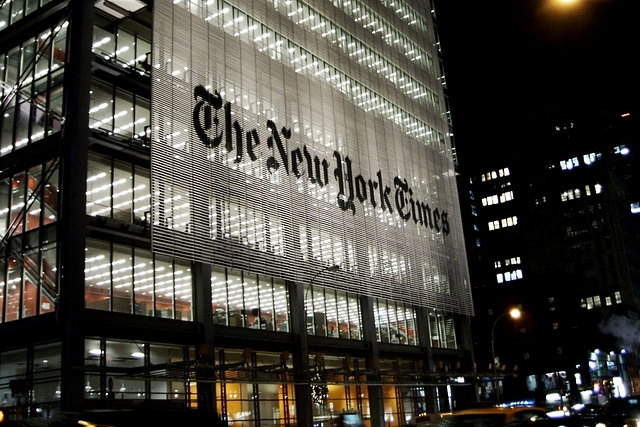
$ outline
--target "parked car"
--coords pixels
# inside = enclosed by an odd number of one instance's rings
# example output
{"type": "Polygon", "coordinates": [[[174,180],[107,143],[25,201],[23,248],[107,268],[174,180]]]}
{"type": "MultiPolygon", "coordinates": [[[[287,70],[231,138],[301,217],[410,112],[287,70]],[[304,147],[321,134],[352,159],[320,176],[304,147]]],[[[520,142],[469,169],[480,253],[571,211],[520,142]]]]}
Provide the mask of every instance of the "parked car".
{"type": "Polygon", "coordinates": [[[548,416],[546,408],[534,407],[487,407],[462,410],[443,416],[442,420],[437,423],[437,427],[495,427],[509,425],[509,426],[528,425],[537,421],[541,425],[551,420],[548,416]]]}

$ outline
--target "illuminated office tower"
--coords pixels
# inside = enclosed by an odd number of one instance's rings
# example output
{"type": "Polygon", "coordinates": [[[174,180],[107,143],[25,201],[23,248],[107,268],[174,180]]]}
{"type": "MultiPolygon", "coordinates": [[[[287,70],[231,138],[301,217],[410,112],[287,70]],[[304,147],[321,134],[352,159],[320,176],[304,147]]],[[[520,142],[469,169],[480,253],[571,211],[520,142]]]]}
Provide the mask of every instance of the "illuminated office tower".
{"type": "Polygon", "coordinates": [[[482,339],[503,313],[517,305],[526,315],[517,322],[499,323],[495,331],[495,350],[504,366],[517,367],[517,375],[505,381],[503,398],[537,397],[538,403],[553,406],[568,402],[584,404],[632,395],[640,383],[637,366],[638,354],[634,331],[640,311],[640,235],[639,231],[640,203],[637,146],[640,122],[629,110],[603,106],[594,111],[573,111],[548,120],[538,129],[520,137],[514,146],[523,147],[520,154],[471,167],[466,171],[468,186],[466,233],[470,274],[472,279],[475,309],[472,330],[478,367],[491,362],[490,341],[482,339]]]}
{"type": "Polygon", "coordinates": [[[473,365],[468,322],[473,312],[455,175],[456,165],[433,13],[427,2],[389,0],[279,1],[48,1],[0,3],[0,79],[2,83],[0,214],[2,232],[0,386],[7,408],[31,416],[69,410],[142,408],[215,410],[226,420],[249,425],[311,425],[347,412],[357,412],[372,426],[403,424],[475,400],[470,373],[473,365]]]}

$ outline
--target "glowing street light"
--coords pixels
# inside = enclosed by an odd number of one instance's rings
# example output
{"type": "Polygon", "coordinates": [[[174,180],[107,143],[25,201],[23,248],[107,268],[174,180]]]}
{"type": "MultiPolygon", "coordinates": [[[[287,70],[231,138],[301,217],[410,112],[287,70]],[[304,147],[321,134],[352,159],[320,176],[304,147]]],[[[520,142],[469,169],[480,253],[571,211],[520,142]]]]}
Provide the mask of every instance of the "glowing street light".
{"type": "Polygon", "coordinates": [[[493,324],[491,334],[491,344],[492,356],[494,379],[494,383],[496,394],[496,402],[499,406],[500,402],[499,391],[499,384],[497,376],[496,360],[495,351],[495,329],[496,325],[500,319],[508,315],[512,317],[510,318],[516,319],[520,318],[521,314],[520,309],[515,308],[497,317],[493,324]]]}

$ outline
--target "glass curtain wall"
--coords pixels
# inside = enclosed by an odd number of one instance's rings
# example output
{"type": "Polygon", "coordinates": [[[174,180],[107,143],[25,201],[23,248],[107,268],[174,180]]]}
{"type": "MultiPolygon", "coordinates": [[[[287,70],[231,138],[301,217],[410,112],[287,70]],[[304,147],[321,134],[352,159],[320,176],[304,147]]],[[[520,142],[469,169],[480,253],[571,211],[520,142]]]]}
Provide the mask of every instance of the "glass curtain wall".
{"type": "Polygon", "coordinates": [[[193,287],[190,262],[153,255],[149,250],[95,239],[87,239],[85,267],[85,304],[86,308],[167,318],[188,321],[192,321],[192,291],[193,287]]]}
{"type": "Polygon", "coordinates": [[[149,57],[151,49],[150,37],[139,34],[135,34],[120,27],[114,26],[112,22],[108,22],[108,25],[94,27],[92,51],[104,59],[118,64],[118,66],[136,71],[141,74],[150,75],[150,66],[149,57]]]}
{"type": "Polygon", "coordinates": [[[217,412],[232,425],[248,426],[253,425],[295,425],[295,398],[293,380],[291,374],[280,369],[292,365],[281,354],[265,352],[254,352],[250,350],[241,351],[226,349],[219,349],[217,365],[227,368],[220,369],[219,374],[221,381],[216,382],[217,412]],[[241,369],[233,368],[233,366],[245,366],[241,369]]]}
{"type": "Polygon", "coordinates": [[[44,165],[39,165],[0,181],[0,231],[2,235],[2,246],[0,252],[0,322],[16,320],[54,311],[58,288],[55,227],[52,226],[58,219],[58,171],[55,161],[44,165]]]}
{"type": "Polygon", "coordinates": [[[149,169],[90,152],[88,166],[87,191],[87,215],[117,219],[124,222],[139,224],[145,224],[151,210],[150,199],[150,174],[149,169]]]}
{"type": "Polygon", "coordinates": [[[21,0],[23,1],[4,1],[0,2],[0,30],[1,30],[13,24],[36,11],[41,7],[49,3],[52,0],[31,0],[27,1],[21,0]]]}
{"type": "Polygon", "coordinates": [[[367,380],[364,372],[366,364],[365,359],[324,355],[314,355],[309,361],[310,367],[315,370],[311,378],[311,394],[314,414],[314,421],[319,422],[332,419],[337,415],[346,411],[356,411],[362,414],[365,419],[370,417],[367,380]]]}
{"type": "Polygon", "coordinates": [[[305,294],[305,305],[307,332],[310,335],[359,340],[363,338],[362,331],[362,321],[358,296],[352,293],[308,284],[305,294]]]}
{"type": "Polygon", "coordinates": [[[398,302],[376,299],[374,302],[374,315],[377,338],[379,342],[406,345],[419,345],[416,317],[417,315],[414,307],[398,302]]]}
{"type": "Polygon", "coordinates": [[[92,82],[91,90],[89,128],[104,132],[108,135],[115,135],[128,140],[140,139],[146,136],[146,129],[150,124],[150,103],[148,98],[120,89],[111,83],[95,79],[92,82]]]}
{"type": "MultiPolygon", "coordinates": [[[[63,99],[63,77],[67,56],[66,49],[67,37],[66,28],[68,23],[64,22],[53,28],[44,31],[37,36],[0,54],[0,79],[3,83],[0,88],[0,155],[5,155],[27,145],[35,142],[53,133],[61,130],[63,121],[62,103],[63,99]]],[[[2,2],[9,5],[17,2],[2,2]]]]}
{"type": "Polygon", "coordinates": [[[290,332],[288,294],[284,281],[253,273],[219,267],[213,267],[211,280],[213,320],[215,324],[239,327],[285,332],[290,332]]]}
{"type": "Polygon", "coordinates": [[[0,390],[1,406],[21,413],[22,418],[31,417],[53,416],[59,406],[61,370],[61,348],[60,343],[50,343],[32,347],[13,350],[0,353],[0,390]],[[15,382],[23,382],[24,386],[16,386],[15,382]],[[14,388],[9,386],[14,381],[14,388]]]}
{"type": "Polygon", "coordinates": [[[428,315],[431,343],[432,347],[437,348],[443,348],[456,349],[458,348],[453,314],[442,310],[430,309],[428,315]]]}
{"type": "Polygon", "coordinates": [[[184,369],[185,362],[194,362],[195,352],[187,347],[132,341],[122,341],[99,339],[86,339],[85,344],[85,363],[87,370],[85,389],[85,399],[106,399],[111,382],[115,400],[135,400],[139,401],[158,400],[172,401],[178,406],[190,405],[191,393],[189,371],[184,369]]]}
{"type": "Polygon", "coordinates": [[[382,384],[385,426],[397,426],[412,425],[424,420],[427,411],[424,378],[422,374],[422,366],[414,362],[398,360],[383,360],[379,361],[382,378],[382,384]]]}

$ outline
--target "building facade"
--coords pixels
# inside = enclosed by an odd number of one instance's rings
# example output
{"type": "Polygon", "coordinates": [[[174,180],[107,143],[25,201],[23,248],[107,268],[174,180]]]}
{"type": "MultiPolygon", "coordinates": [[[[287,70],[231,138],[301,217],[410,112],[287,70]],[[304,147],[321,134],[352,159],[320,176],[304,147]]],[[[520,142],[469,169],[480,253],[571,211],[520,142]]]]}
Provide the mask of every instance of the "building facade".
{"type": "Polygon", "coordinates": [[[475,400],[469,319],[473,313],[455,171],[455,162],[433,10],[424,2],[398,1],[119,1],[43,0],[0,3],[2,106],[0,152],[0,225],[3,237],[0,261],[0,391],[4,410],[11,417],[49,417],[58,412],[93,409],[162,408],[214,410],[231,425],[319,425],[344,412],[358,412],[370,426],[406,424],[475,400]]]}
{"type": "Polygon", "coordinates": [[[633,111],[597,111],[567,115],[540,127],[523,146],[523,154],[476,169],[469,181],[468,247],[476,315],[472,329],[476,343],[474,352],[479,364],[491,363],[491,351],[484,341],[492,329],[495,333],[495,362],[505,374],[505,395],[514,399],[527,397],[552,406],[569,403],[603,403],[610,399],[638,393],[637,342],[640,278],[637,264],[640,254],[637,157],[638,120],[633,111]],[[513,307],[521,308],[523,314],[520,320],[497,319],[513,307]]]}

